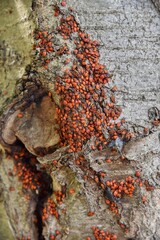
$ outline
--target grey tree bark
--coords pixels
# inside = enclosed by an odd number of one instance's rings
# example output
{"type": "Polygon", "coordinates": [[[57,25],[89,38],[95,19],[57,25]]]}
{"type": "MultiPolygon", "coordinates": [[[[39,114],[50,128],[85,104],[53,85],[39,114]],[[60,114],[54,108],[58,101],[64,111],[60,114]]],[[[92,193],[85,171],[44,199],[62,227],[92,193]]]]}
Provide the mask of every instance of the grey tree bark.
{"type": "MultiPolygon", "coordinates": [[[[160,240],[160,128],[158,124],[152,125],[155,120],[159,123],[160,119],[160,46],[159,42],[160,32],[160,1],[148,0],[95,0],[67,1],[67,7],[60,6],[61,1],[28,1],[24,3],[20,0],[15,0],[6,7],[6,0],[1,3],[11,20],[6,20],[6,16],[2,15],[1,23],[5,19],[5,26],[3,30],[1,45],[2,59],[1,102],[1,165],[0,170],[3,201],[14,239],[48,239],[58,229],[63,235],[57,235],[56,239],[85,239],[89,236],[94,240],[92,226],[115,233],[120,240],[130,239],[145,240],[160,240]],[[89,143],[83,149],[83,153],[86,159],[86,168],[83,169],[74,164],[77,154],[67,153],[67,147],[57,149],[58,138],[55,108],[59,101],[54,91],[55,75],[64,71],[63,56],[52,60],[47,71],[40,66],[38,57],[31,51],[33,42],[32,32],[35,24],[39,30],[52,32],[57,26],[58,21],[54,15],[54,7],[56,3],[64,15],[68,15],[68,6],[73,6],[74,10],[73,14],[82,29],[91,35],[91,38],[99,41],[100,62],[105,65],[113,77],[107,88],[117,85],[118,89],[116,93],[116,104],[122,108],[120,119],[126,118],[125,128],[134,133],[132,140],[126,143],[122,152],[117,151],[113,153],[109,147],[102,151],[91,151],[88,147],[89,143]],[[135,190],[133,198],[124,197],[118,205],[120,213],[120,218],[113,214],[106,205],[103,191],[93,180],[84,180],[84,172],[93,177],[95,172],[106,172],[105,182],[109,179],[123,180],[129,175],[134,176],[137,169],[141,172],[141,178],[147,181],[154,187],[154,191],[146,191],[145,185],[135,190]],[[42,196],[43,191],[39,190],[33,191],[29,190],[23,191],[22,183],[14,171],[15,153],[24,144],[28,158],[37,158],[35,174],[39,171],[43,173],[41,178],[45,181],[46,196],[42,196]],[[45,221],[41,220],[42,207],[47,206],[47,197],[55,199],[55,192],[65,190],[66,196],[62,204],[57,207],[60,217],[57,221],[56,216],[51,216],[45,221]],[[111,158],[113,162],[107,165],[104,161],[106,157],[111,158]],[[129,231],[125,233],[119,224],[119,220],[129,231]],[[94,216],[88,217],[86,213],[94,211],[94,216]],[[16,118],[23,111],[24,117],[16,118]],[[143,196],[147,199],[145,205],[142,201],[143,196]],[[122,154],[127,160],[123,162],[121,158],[122,154]],[[48,91],[53,94],[51,99],[48,95],[48,91]],[[74,194],[69,193],[70,189],[74,189],[74,194]],[[59,163],[55,167],[53,160],[59,163]],[[14,33],[15,39],[10,41],[14,33]],[[30,63],[30,67],[25,68],[30,63]],[[29,196],[27,201],[25,196],[29,196]]],[[[63,38],[54,35],[54,44],[64,43],[63,38]]],[[[66,42],[72,50],[74,37],[66,42]]],[[[7,235],[1,229],[4,239],[13,239],[7,235]]]]}

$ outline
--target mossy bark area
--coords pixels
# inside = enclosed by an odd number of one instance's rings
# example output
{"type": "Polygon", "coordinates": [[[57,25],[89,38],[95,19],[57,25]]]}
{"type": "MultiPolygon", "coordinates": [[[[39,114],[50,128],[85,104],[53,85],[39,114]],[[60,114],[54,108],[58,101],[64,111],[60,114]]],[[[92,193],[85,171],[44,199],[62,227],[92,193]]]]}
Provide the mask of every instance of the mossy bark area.
{"type": "Polygon", "coordinates": [[[10,240],[14,240],[13,234],[12,233],[9,227],[8,217],[7,217],[5,209],[3,202],[0,202],[0,216],[1,222],[0,220],[1,224],[0,231],[1,239],[3,240],[7,239],[10,240]]]}
{"type": "Polygon", "coordinates": [[[15,94],[15,85],[17,81],[21,78],[25,70],[26,65],[31,64],[32,55],[33,35],[34,25],[32,15],[31,7],[32,1],[30,0],[23,1],[19,0],[18,1],[6,0],[0,2],[1,15],[0,13],[0,51],[1,55],[0,59],[1,63],[0,71],[1,75],[0,86],[0,91],[1,95],[0,102],[0,111],[3,112],[5,106],[11,101],[15,94]]]}
{"type": "MultiPolygon", "coordinates": [[[[1,77],[0,82],[0,109],[1,115],[7,107],[9,103],[11,103],[15,96],[15,88],[17,81],[21,78],[25,71],[26,66],[31,63],[32,56],[33,34],[34,26],[34,22],[32,17],[32,13],[31,9],[32,1],[28,0],[23,1],[19,0],[18,1],[6,0],[2,0],[0,3],[0,67],[0,73],[1,77]]],[[[0,205],[0,237],[3,240],[7,239],[10,240],[14,239],[13,235],[9,227],[8,220],[4,208],[4,203],[1,202],[0,205]]],[[[11,194],[13,193],[9,191],[9,187],[19,188],[17,182],[4,181],[6,191],[13,196],[8,197],[11,199],[11,205],[15,204],[17,206],[18,199],[15,199],[16,194],[11,194]]],[[[11,165],[6,163],[6,169],[7,171],[11,170],[11,165]]],[[[5,205],[6,209],[12,208],[7,206],[10,205],[5,200],[5,205]]],[[[5,174],[1,172],[1,177],[5,178],[5,174]]],[[[7,196],[3,197],[6,200],[7,196]]]]}
{"type": "MultiPolygon", "coordinates": [[[[85,163],[82,167],[75,164],[78,154],[69,154],[66,147],[57,149],[57,144],[59,140],[58,127],[55,123],[56,116],[55,111],[55,106],[59,105],[59,98],[54,91],[55,75],[64,73],[64,60],[63,56],[53,58],[52,54],[48,70],[43,68],[38,53],[34,59],[34,67],[25,73],[25,66],[32,63],[33,25],[33,11],[36,16],[38,30],[52,32],[57,26],[58,22],[54,15],[54,5],[58,3],[64,16],[68,15],[68,10],[60,5],[60,1],[32,1],[5,1],[0,2],[2,11],[0,18],[2,65],[2,76],[0,84],[2,92],[0,102],[2,117],[1,135],[3,147],[7,150],[10,156],[10,160],[1,151],[1,174],[3,186],[6,211],[10,219],[14,238],[31,237],[32,240],[47,239],[58,229],[63,233],[61,239],[77,240],[86,239],[88,235],[93,238],[92,225],[117,234],[119,240],[131,238],[139,240],[160,239],[159,224],[159,213],[160,209],[159,202],[159,160],[160,156],[159,147],[159,127],[152,127],[152,121],[159,118],[159,100],[158,81],[159,59],[157,53],[160,49],[157,43],[160,25],[159,14],[150,0],[142,1],[135,0],[127,2],[123,0],[117,1],[108,0],[92,1],[80,1],[68,0],[66,5],[75,7],[74,15],[81,27],[95,39],[100,41],[99,51],[102,63],[107,64],[113,72],[113,78],[119,89],[117,93],[117,103],[122,109],[122,117],[127,118],[125,127],[134,132],[135,138],[125,145],[123,152],[128,161],[121,161],[121,152],[113,151],[108,147],[102,151],[91,151],[85,146],[82,152],[85,157],[85,163]],[[13,151],[17,144],[16,140],[20,140],[28,150],[37,157],[36,167],[41,172],[41,168],[46,167],[46,175],[52,179],[51,190],[46,194],[56,201],[56,191],[65,191],[65,198],[62,204],[57,207],[61,218],[57,219],[51,215],[44,223],[37,221],[38,216],[41,220],[42,208],[47,205],[47,201],[38,190],[33,192],[29,190],[30,200],[26,200],[24,191],[22,189],[22,183],[13,171],[13,162],[15,158],[13,151]],[[142,177],[156,188],[153,192],[146,192],[145,186],[135,191],[133,198],[125,197],[118,204],[121,215],[120,219],[109,210],[105,203],[104,192],[94,180],[94,173],[104,172],[106,175],[105,180],[112,179],[121,180],[130,175],[134,176],[136,169],[140,169],[142,177]],[[125,234],[117,223],[118,219],[131,230],[125,234]],[[148,199],[145,206],[141,200],[143,195],[148,199]],[[105,162],[106,157],[112,159],[111,165],[105,162]],[[87,216],[88,212],[94,212],[94,216],[87,216]],[[74,193],[70,194],[70,189],[74,189],[74,193]],[[48,91],[52,92],[52,96],[48,95],[48,91]],[[54,159],[58,165],[52,164],[54,159]],[[86,173],[89,177],[86,181],[85,177],[86,173]],[[24,117],[17,118],[19,114],[24,117]],[[144,133],[146,126],[148,131],[144,133]]],[[[54,39],[55,49],[66,42],[72,50],[74,49],[73,39],[65,41],[55,34],[54,39]]],[[[44,180],[44,188],[46,183],[47,176],[44,180]]]]}

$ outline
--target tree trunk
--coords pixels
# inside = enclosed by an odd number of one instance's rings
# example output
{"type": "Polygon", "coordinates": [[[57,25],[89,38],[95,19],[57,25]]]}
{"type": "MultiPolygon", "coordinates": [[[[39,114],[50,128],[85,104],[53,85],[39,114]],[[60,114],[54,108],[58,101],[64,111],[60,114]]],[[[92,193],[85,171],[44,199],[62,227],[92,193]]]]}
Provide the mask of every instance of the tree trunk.
{"type": "Polygon", "coordinates": [[[2,1],[0,22],[2,31],[1,40],[1,59],[2,63],[1,74],[1,127],[0,131],[1,147],[1,165],[0,172],[3,203],[5,207],[13,237],[8,233],[5,214],[1,211],[2,221],[0,231],[2,239],[66,239],[70,240],[79,239],[113,239],[123,240],[127,239],[148,240],[160,239],[160,201],[159,197],[160,193],[160,132],[160,88],[159,71],[160,67],[159,54],[160,48],[158,43],[160,30],[159,7],[159,1],[122,0],[72,1],[45,0],[29,1],[14,0],[16,1],[2,1]]]}

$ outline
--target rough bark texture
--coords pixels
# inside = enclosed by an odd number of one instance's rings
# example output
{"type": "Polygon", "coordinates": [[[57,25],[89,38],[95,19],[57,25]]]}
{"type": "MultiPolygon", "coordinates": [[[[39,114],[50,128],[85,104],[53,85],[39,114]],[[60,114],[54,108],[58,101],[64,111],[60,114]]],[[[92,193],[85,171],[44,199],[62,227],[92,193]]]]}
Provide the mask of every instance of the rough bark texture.
{"type": "MultiPolygon", "coordinates": [[[[159,56],[160,52],[159,40],[160,32],[159,1],[141,0],[131,0],[127,2],[123,0],[76,1],[67,0],[67,6],[73,6],[75,10],[74,14],[82,29],[89,33],[93,39],[100,41],[99,49],[101,61],[113,75],[113,80],[118,87],[116,102],[122,109],[121,117],[126,119],[125,127],[134,133],[134,139],[124,145],[123,154],[128,161],[123,162],[119,151],[113,151],[108,147],[102,151],[89,151],[90,142],[82,149],[87,163],[82,168],[74,164],[78,154],[67,153],[67,147],[56,149],[59,137],[57,133],[58,128],[55,124],[55,105],[60,103],[54,91],[54,78],[57,73],[64,72],[63,57],[51,61],[48,71],[42,69],[36,58],[36,62],[23,76],[25,63],[12,84],[16,86],[16,94],[6,94],[3,98],[1,112],[1,142],[2,146],[1,157],[1,175],[3,190],[3,197],[13,233],[15,238],[30,237],[34,240],[48,238],[57,228],[62,232],[62,236],[55,239],[84,239],[88,236],[93,237],[91,226],[95,226],[116,233],[120,240],[131,239],[144,240],[151,240],[160,239],[160,136],[160,128],[151,124],[155,120],[160,120],[160,80],[159,76],[160,62],[159,56]],[[54,198],[56,191],[65,189],[66,198],[64,199],[63,204],[58,206],[59,220],[52,216],[42,224],[42,222],[35,223],[32,219],[40,217],[41,205],[48,205],[40,191],[27,191],[30,200],[25,200],[26,192],[22,191],[22,184],[15,173],[12,173],[14,165],[12,159],[16,157],[12,153],[19,143],[17,139],[21,141],[31,154],[38,156],[37,171],[41,171],[42,166],[46,166],[47,177],[52,179],[52,194],[49,187],[47,194],[54,198]],[[135,174],[135,169],[139,169],[143,179],[148,180],[150,184],[154,186],[154,191],[146,191],[145,186],[136,189],[133,198],[124,197],[118,205],[121,215],[119,218],[110,212],[106,204],[103,191],[93,180],[95,172],[106,172],[105,181],[110,179],[123,180],[126,176],[135,174]],[[129,233],[124,233],[117,223],[118,219],[129,228],[129,233]],[[111,157],[112,163],[107,165],[104,160],[111,157]],[[141,196],[146,196],[147,201],[144,205],[141,200],[141,196]],[[96,212],[91,218],[86,215],[90,211],[96,212]],[[69,194],[69,189],[75,189],[75,194],[69,194]],[[90,175],[89,180],[83,180],[86,174],[90,175]],[[23,113],[23,118],[16,118],[19,113],[23,113]],[[58,162],[57,166],[52,165],[53,160],[58,162]],[[48,95],[48,89],[52,94],[52,99],[48,95]],[[149,130],[144,133],[145,127],[149,130]],[[12,95],[16,96],[13,101],[12,95]],[[7,102],[8,97],[11,104],[7,102]],[[5,148],[7,154],[3,153],[5,148]],[[11,159],[7,159],[9,154],[11,159]],[[21,77],[20,81],[16,80],[21,77]]],[[[53,6],[58,1],[33,1],[32,8],[37,20],[37,27],[41,30],[48,29],[50,33],[57,23],[53,13],[53,6]]],[[[63,42],[62,38],[54,36],[54,40],[57,45],[63,42]]],[[[67,42],[72,50],[74,37],[67,42]]],[[[9,71],[8,63],[3,61],[6,71],[9,71]]],[[[63,14],[67,14],[67,9],[61,7],[63,14]]],[[[11,79],[6,76],[2,80],[2,86],[6,78],[11,79]]],[[[17,68],[16,61],[13,66],[17,68]]],[[[112,81],[108,86],[113,85],[112,81]]],[[[17,9],[21,5],[16,5],[17,9]]]]}
{"type": "Polygon", "coordinates": [[[160,1],[158,0],[152,0],[158,10],[160,11],[160,1]]]}

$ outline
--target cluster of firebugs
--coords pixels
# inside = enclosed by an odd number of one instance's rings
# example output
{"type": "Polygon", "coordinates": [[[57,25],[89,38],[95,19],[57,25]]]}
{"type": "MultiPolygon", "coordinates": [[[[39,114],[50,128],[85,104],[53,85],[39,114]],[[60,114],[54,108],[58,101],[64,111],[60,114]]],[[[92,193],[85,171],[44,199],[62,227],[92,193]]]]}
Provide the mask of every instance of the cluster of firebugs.
{"type": "MultiPolygon", "coordinates": [[[[54,9],[54,16],[60,18],[60,23],[56,30],[64,40],[70,39],[73,33],[77,35],[74,41],[74,50],[70,51],[69,47],[65,44],[58,49],[54,50],[54,45],[51,34],[46,31],[36,31],[35,36],[35,41],[34,50],[39,49],[39,55],[44,69],[49,70],[50,55],[54,53],[57,57],[66,55],[64,65],[69,67],[65,69],[63,76],[57,76],[55,84],[55,90],[56,94],[60,95],[60,103],[56,110],[58,118],[57,120],[60,127],[61,137],[60,146],[69,146],[68,152],[78,152],[82,150],[84,145],[93,137],[95,139],[91,146],[91,150],[101,150],[107,146],[111,141],[115,141],[118,137],[125,140],[129,140],[132,134],[122,127],[124,120],[118,121],[121,112],[121,108],[115,105],[115,98],[114,94],[117,89],[116,85],[106,91],[105,85],[110,81],[110,76],[104,65],[100,64],[99,57],[98,42],[91,40],[90,36],[81,30],[79,25],[72,14],[65,17],[57,6],[54,9]]],[[[148,191],[155,189],[146,181],[142,181],[140,177],[141,173],[137,170],[134,177],[129,176],[123,181],[109,180],[100,184],[102,189],[109,188],[114,199],[121,199],[125,194],[132,197],[135,189],[136,184],[141,187],[144,183],[148,191]]],[[[36,190],[40,185],[40,175],[34,178],[34,173],[28,169],[26,166],[19,162],[14,168],[23,183],[23,188],[27,189],[36,190]]],[[[56,194],[56,204],[50,197],[42,211],[42,222],[46,221],[49,216],[55,216],[58,220],[59,216],[57,209],[57,204],[61,204],[66,195],[59,191],[56,194]]],[[[97,227],[92,227],[93,233],[96,240],[117,240],[117,236],[106,231],[102,230],[97,227]]],[[[111,199],[105,199],[106,203],[112,212],[119,215],[118,207],[115,201],[111,201],[111,199]]],[[[55,233],[50,235],[50,239],[54,239],[61,233],[57,229],[55,233]]],[[[127,232],[128,230],[125,225],[119,222],[119,225],[127,232]]],[[[81,157],[76,160],[76,164],[81,164],[82,158],[81,157]]],[[[74,194],[76,190],[70,189],[68,194],[74,194]]],[[[95,212],[88,212],[88,217],[92,217],[95,212]]],[[[66,8],[66,2],[62,1],[61,6],[66,8]]],[[[144,195],[141,202],[146,203],[146,197],[144,195]]],[[[15,160],[23,156],[23,152],[20,156],[15,155],[15,160]]],[[[111,159],[106,159],[106,163],[111,163],[111,159]]],[[[95,176],[95,181],[99,185],[99,180],[95,176]]],[[[89,236],[85,240],[92,240],[89,236]]],[[[73,10],[70,6],[69,10],[72,12],[73,10]]],[[[106,176],[102,172],[101,177],[106,176]]],[[[17,117],[23,117],[23,115],[17,117]]]]}

